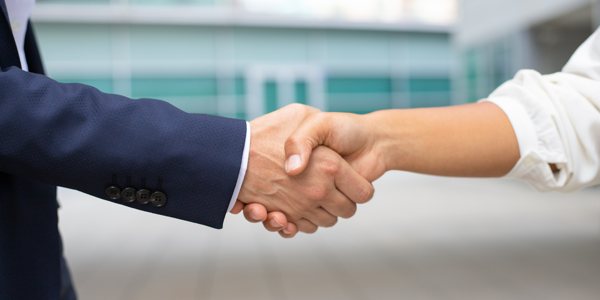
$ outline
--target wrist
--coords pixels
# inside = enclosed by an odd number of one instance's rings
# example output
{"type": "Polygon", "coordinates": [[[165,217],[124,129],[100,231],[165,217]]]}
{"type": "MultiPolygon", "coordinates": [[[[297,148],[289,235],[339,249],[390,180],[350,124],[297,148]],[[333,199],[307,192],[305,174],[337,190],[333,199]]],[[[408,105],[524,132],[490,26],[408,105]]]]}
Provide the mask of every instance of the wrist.
{"type": "Polygon", "coordinates": [[[407,170],[412,138],[410,133],[412,127],[410,123],[406,120],[405,111],[401,110],[389,110],[385,111],[379,111],[364,115],[365,120],[364,122],[372,134],[372,138],[373,150],[381,163],[384,167],[386,172],[393,170],[407,170]]]}

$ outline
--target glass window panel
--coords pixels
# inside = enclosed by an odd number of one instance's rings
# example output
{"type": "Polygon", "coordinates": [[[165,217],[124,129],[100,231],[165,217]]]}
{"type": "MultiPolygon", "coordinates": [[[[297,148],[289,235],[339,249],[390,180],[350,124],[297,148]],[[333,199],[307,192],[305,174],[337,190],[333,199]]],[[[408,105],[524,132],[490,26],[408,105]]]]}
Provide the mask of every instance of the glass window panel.
{"type": "Polygon", "coordinates": [[[392,89],[392,85],[391,78],[387,77],[332,77],[327,79],[327,92],[330,94],[345,93],[391,93],[392,89]]]}
{"type": "Polygon", "coordinates": [[[376,110],[389,109],[391,106],[392,98],[390,94],[381,93],[367,94],[329,94],[327,100],[327,110],[330,111],[349,112],[358,113],[368,113],[376,110]]]}
{"type": "Polygon", "coordinates": [[[138,98],[144,97],[151,98],[165,98],[175,96],[202,96],[215,97],[217,94],[217,81],[215,77],[194,78],[184,77],[179,78],[175,77],[163,78],[137,77],[132,80],[132,96],[138,98]]]}
{"type": "Polygon", "coordinates": [[[451,88],[450,78],[411,78],[409,85],[411,93],[414,92],[420,92],[441,91],[449,91],[451,88]]]}
{"type": "Polygon", "coordinates": [[[297,81],[294,86],[295,92],[295,101],[299,103],[306,104],[308,103],[308,86],[306,82],[302,81],[297,81]]]}
{"type": "Polygon", "coordinates": [[[278,87],[276,82],[274,81],[267,81],[264,85],[265,106],[267,111],[267,112],[271,112],[277,109],[278,107],[278,87]]]}
{"type": "Polygon", "coordinates": [[[423,92],[419,93],[415,93],[411,94],[411,107],[430,107],[447,106],[451,104],[451,97],[450,92],[423,92]]]}

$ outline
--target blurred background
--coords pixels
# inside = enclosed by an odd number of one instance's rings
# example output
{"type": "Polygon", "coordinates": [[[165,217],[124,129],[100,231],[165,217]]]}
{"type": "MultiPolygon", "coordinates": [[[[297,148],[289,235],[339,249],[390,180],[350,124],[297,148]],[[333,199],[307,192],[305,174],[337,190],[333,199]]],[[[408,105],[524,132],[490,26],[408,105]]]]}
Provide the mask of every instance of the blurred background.
{"type": "MultiPolygon", "coordinates": [[[[532,68],[544,73],[558,72],[572,53],[600,24],[600,1],[592,0],[39,0],[33,16],[49,75],[59,81],[88,83],[104,91],[137,98],[146,97],[164,99],[186,111],[250,119],[292,102],[306,103],[325,110],[364,113],[379,109],[438,106],[472,102],[484,97],[522,68],[532,68]]],[[[376,183],[377,196],[351,220],[341,222],[337,227],[288,242],[263,231],[260,225],[247,226],[240,216],[229,216],[222,231],[125,209],[70,190],[60,190],[61,224],[67,254],[81,299],[386,299],[600,299],[600,190],[592,189],[569,195],[537,193],[521,183],[502,180],[449,179],[391,172],[376,183]]]]}

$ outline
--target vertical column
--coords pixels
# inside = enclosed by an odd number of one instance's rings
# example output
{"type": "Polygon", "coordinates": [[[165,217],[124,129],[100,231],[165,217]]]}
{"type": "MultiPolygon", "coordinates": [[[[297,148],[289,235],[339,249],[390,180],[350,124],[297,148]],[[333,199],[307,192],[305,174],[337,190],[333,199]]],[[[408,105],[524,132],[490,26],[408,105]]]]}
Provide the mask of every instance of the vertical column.
{"type": "Polygon", "coordinates": [[[250,67],[245,71],[246,83],[246,115],[248,119],[252,119],[260,116],[264,114],[265,110],[264,103],[264,76],[259,67],[250,67]]]}
{"type": "Polygon", "coordinates": [[[278,106],[281,107],[296,102],[294,85],[295,81],[296,75],[292,67],[282,66],[277,72],[277,79],[276,79],[278,86],[278,106]]]}
{"type": "Polygon", "coordinates": [[[215,47],[214,51],[216,58],[216,72],[217,94],[217,113],[220,115],[230,117],[235,117],[239,111],[237,104],[237,98],[235,87],[235,82],[236,78],[234,44],[233,33],[231,28],[222,28],[215,30],[215,47]]]}
{"type": "Polygon", "coordinates": [[[592,2],[592,9],[593,13],[592,18],[593,16],[592,24],[593,28],[592,29],[594,30],[600,26],[600,0],[591,0],[592,2]]]}
{"type": "Polygon", "coordinates": [[[325,96],[326,92],[325,81],[326,83],[325,72],[321,68],[316,67],[308,72],[308,78],[307,82],[308,86],[308,104],[317,108],[321,110],[327,110],[327,105],[325,96]]]}
{"type": "MultiPolygon", "coordinates": [[[[112,68],[113,91],[118,94],[130,97],[132,96],[132,91],[131,82],[132,78],[131,61],[131,45],[130,28],[125,25],[109,25],[111,28],[112,68]]],[[[112,0],[115,1],[125,1],[123,0],[112,0]]]]}

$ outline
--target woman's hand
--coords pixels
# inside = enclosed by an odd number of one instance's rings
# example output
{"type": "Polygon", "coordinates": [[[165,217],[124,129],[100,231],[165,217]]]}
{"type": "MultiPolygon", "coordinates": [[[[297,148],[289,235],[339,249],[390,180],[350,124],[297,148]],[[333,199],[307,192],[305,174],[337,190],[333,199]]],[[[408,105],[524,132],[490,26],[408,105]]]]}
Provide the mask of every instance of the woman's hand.
{"type": "Polygon", "coordinates": [[[380,134],[385,131],[379,129],[376,120],[371,118],[371,115],[359,115],[347,113],[327,113],[319,112],[308,117],[287,140],[285,145],[286,161],[285,169],[290,176],[297,176],[304,171],[309,162],[313,149],[321,145],[327,146],[341,155],[362,176],[371,182],[382,176],[386,170],[385,157],[382,152],[383,148],[381,143],[384,139],[380,134]]]}

